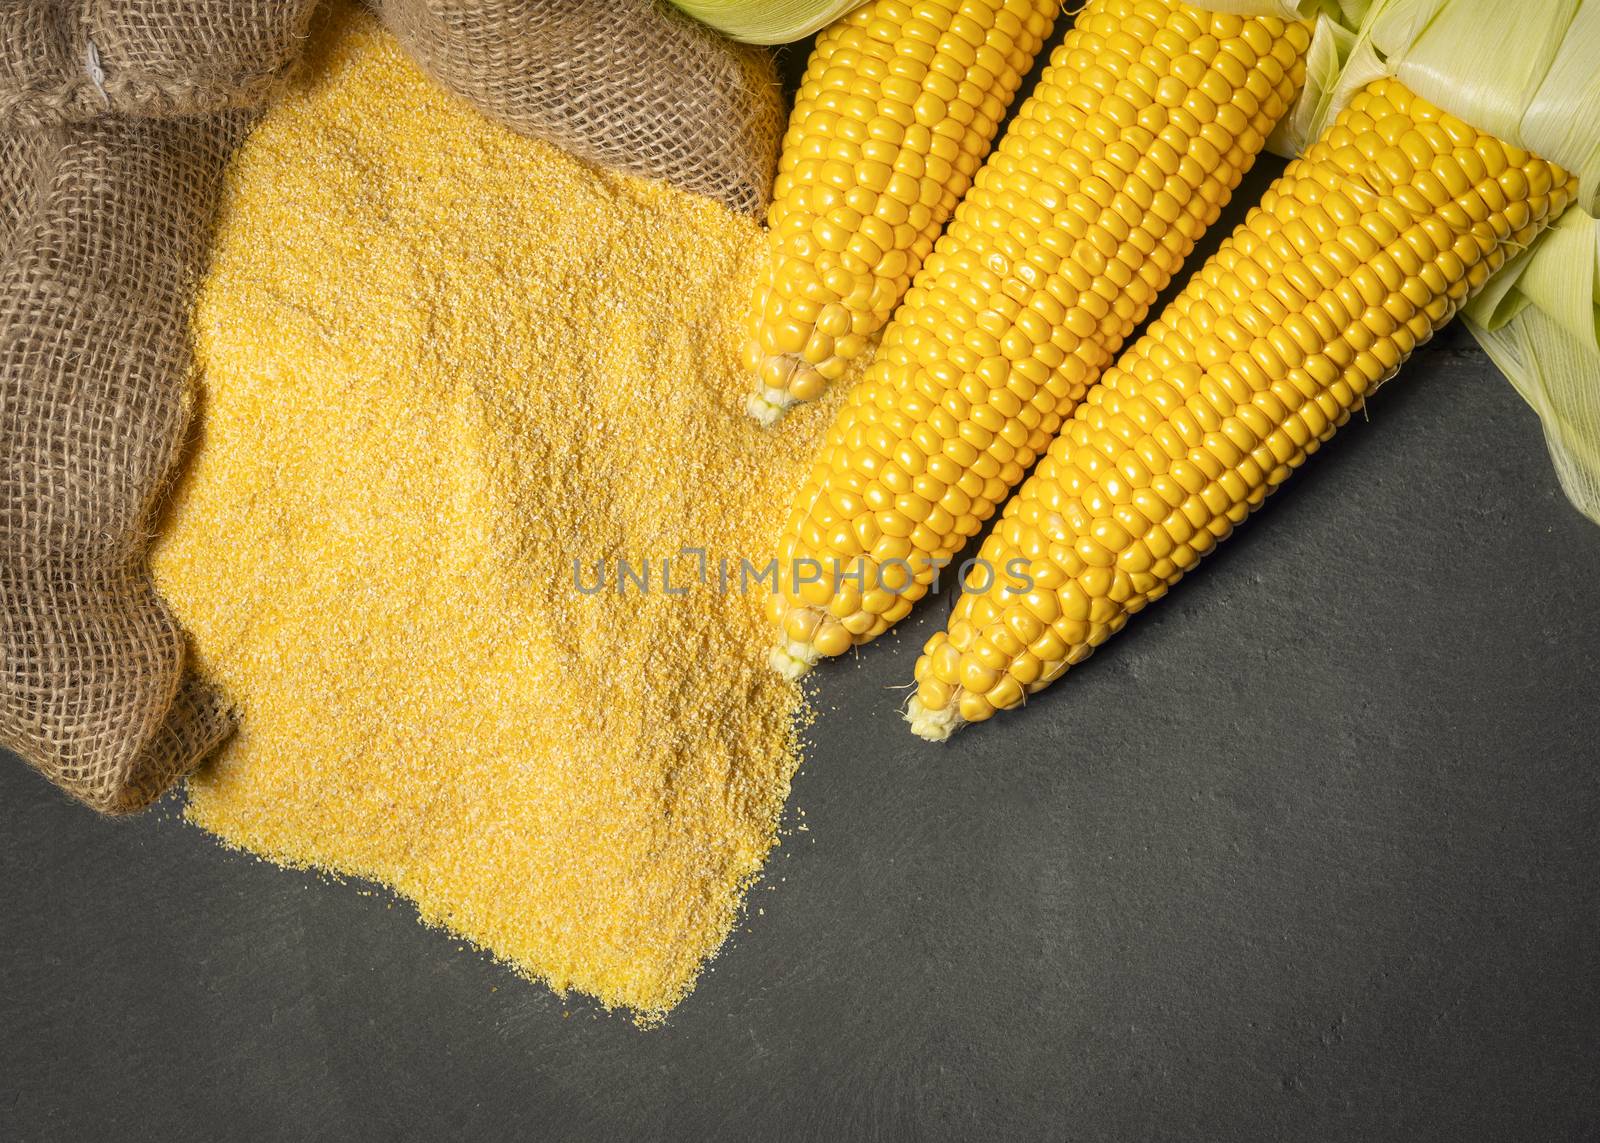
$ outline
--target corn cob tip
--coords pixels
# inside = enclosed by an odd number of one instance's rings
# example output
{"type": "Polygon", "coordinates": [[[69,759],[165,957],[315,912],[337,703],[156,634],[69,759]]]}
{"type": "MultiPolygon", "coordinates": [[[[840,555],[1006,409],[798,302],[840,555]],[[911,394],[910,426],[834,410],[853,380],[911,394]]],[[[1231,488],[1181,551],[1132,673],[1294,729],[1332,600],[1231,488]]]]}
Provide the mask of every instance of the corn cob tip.
{"type": "Polygon", "coordinates": [[[793,640],[786,639],[781,643],[774,646],[769,653],[769,665],[779,674],[789,681],[796,681],[808,674],[821,657],[820,652],[813,646],[793,640]]]}
{"type": "Polygon", "coordinates": [[[771,428],[781,420],[787,411],[795,402],[786,392],[763,387],[760,391],[750,394],[746,402],[746,412],[765,428],[771,428]]]}
{"type": "Polygon", "coordinates": [[[842,655],[855,644],[850,631],[837,617],[817,607],[775,596],[769,602],[768,614],[777,627],[778,641],[769,655],[769,664],[779,673],[792,680],[802,677],[821,659],[842,655]]]}
{"type": "Polygon", "coordinates": [[[799,355],[787,353],[762,355],[758,346],[753,343],[746,350],[745,361],[757,379],[758,388],[747,400],[747,411],[764,425],[769,426],[781,418],[786,410],[795,404],[815,400],[824,392],[827,382],[820,371],[799,355]]]}
{"type": "Polygon", "coordinates": [[[940,709],[931,709],[924,705],[919,697],[912,696],[904,715],[914,734],[928,741],[935,742],[946,742],[966,721],[961,715],[957,704],[953,702],[940,709]]]}

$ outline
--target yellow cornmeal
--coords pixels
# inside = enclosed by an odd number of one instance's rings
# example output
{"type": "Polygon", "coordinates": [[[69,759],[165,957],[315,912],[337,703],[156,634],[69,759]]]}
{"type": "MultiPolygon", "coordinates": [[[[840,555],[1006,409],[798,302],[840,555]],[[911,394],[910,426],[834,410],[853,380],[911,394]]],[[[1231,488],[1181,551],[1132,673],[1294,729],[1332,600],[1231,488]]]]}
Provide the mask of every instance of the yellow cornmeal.
{"type": "MultiPolygon", "coordinates": [[[[735,348],[762,247],[757,225],[710,202],[659,185],[598,173],[554,149],[498,128],[428,82],[369,17],[347,10],[326,25],[304,75],[235,157],[196,320],[202,434],[155,553],[157,581],[192,637],[200,666],[241,709],[239,735],[190,782],[189,817],[226,840],[280,861],[378,879],[416,901],[423,917],[483,945],[531,976],[654,1016],[680,1001],[734,924],[743,892],[770,850],[797,756],[798,691],[769,672],[762,592],[718,591],[718,556],[764,564],[830,410],[805,410],[771,433],[746,418],[735,348]],[[574,588],[574,559],[592,588],[597,559],[652,560],[651,592],[606,590],[587,596],[574,588]],[[710,548],[709,584],[680,597],[661,591],[659,560],[686,548],[710,548]]],[[[676,591],[698,560],[675,562],[676,591]]]]}

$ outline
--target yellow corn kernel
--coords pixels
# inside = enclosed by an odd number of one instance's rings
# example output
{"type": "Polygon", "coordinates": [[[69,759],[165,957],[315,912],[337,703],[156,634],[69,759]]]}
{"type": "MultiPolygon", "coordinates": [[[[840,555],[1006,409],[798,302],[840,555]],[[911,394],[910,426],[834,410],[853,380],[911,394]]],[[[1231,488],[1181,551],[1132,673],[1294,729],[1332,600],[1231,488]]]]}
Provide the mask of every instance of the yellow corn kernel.
{"type": "MultiPolygon", "coordinates": [[[[840,411],[796,506],[781,552],[853,570],[871,590],[891,557],[935,566],[954,557],[1021,479],[1218,214],[1302,83],[1310,26],[1269,17],[1241,19],[1163,0],[1089,0],[905,297],[871,369],[840,411]],[[904,551],[864,553],[826,542],[830,529],[848,520],[824,519],[842,489],[858,495],[875,533],[904,540],[904,551]],[[1239,134],[1184,109],[1201,83],[1208,103],[1251,108],[1239,134]],[[904,462],[906,444],[926,459],[920,472],[904,462]],[[918,500],[898,499],[914,483],[918,500]]],[[[851,626],[826,607],[809,640],[787,639],[773,662],[789,672],[880,635],[926,592],[931,575],[910,585],[893,609],[851,626]]],[[[786,586],[774,616],[816,603],[786,586]]]]}
{"type": "Polygon", "coordinates": [[[1059,8],[1059,0],[937,0],[912,4],[899,0],[875,0],[832,24],[818,37],[790,119],[769,214],[769,259],[754,295],[743,362],[758,382],[748,410],[766,424],[794,403],[816,399],[887,323],[983,159],[1059,8]]]}
{"type": "Polygon", "coordinates": [[[1000,665],[983,649],[1024,615],[1039,615],[1034,594],[1007,592],[1003,585],[959,599],[948,628],[927,642],[921,676],[944,685],[921,686],[907,713],[915,733],[939,741],[964,722],[983,720],[1040,690],[1170,588],[1362,405],[1368,393],[1396,370],[1412,349],[1450,319],[1472,292],[1570,203],[1577,185],[1567,172],[1478,132],[1424,130],[1440,113],[1393,79],[1382,79],[1363,89],[1318,142],[1293,164],[1163,315],[1090,393],[985,542],[980,558],[996,566],[1027,557],[1032,574],[1055,583],[1063,617],[1071,604],[1087,623],[1052,622],[1059,641],[1046,656],[1023,653],[1000,665]],[[1221,332],[1192,335],[1182,315],[1212,311],[1218,332],[1253,304],[1233,287],[1250,278],[1301,283],[1301,314],[1286,313],[1257,330],[1245,347],[1256,368],[1228,377],[1230,355],[1215,344],[1221,332]],[[1312,256],[1270,241],[1304,205],[1298,187],[1377,187],[1340,231],[1325,237],[1322,254],[1345,269],[1334,280],[1307,268],[1312,256]],[[1128,531],[1111,505],[1110,484],[1134,464],[1146,466],[1155,488],[1170,475],[1190,493],[1181,513],[1128,531]],[[1143,556],[1122,560],[1137,545],[1164,556],[1124,584],[1092,567],[1051,567],[1054,552],[1109,541],[1120,569],[1142,566],[1143,556]],[[1166,420],[1189,446],[1182,458],[1145,442],[1160,431],[1144,414],[1151,405],[1166,411],[1166,420]],[[1202,404],[1215,422],[1196,443],[1179,422],[1183,401],[1202,404]],[[1296,316],[1315,326],[1317,306],[1338,317],[1310,342],[1296,316]],[[1449,210],[1451,203],[1491,199],[1500,204],[1488,215],[1449,210]],[[1034,520],[1041,520],[1049,545],[1045,561],[1032,557],[1034,520]],[[1291,369],[1275,349],[1297,341],[1299,364],[1291,369]],[[1528,205],[1537,187],[1549,195],[1543,216],[1528,205]],[[1342,257],[1357,248],[1366,252],[1359,263],[1342,257]],[[1392,314],[1395,309],[1412,314],[1403,327],[1392,314]]]}

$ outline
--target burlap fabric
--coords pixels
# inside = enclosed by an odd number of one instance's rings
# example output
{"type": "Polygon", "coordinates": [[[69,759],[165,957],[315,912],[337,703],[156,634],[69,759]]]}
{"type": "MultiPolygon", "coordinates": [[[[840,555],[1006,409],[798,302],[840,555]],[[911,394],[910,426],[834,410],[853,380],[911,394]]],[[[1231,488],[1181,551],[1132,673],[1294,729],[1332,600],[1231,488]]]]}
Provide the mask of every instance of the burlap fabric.
{"type": "Polygon", "coordinates": [[[187,318],[227,157],[248,126],[246,107],[261,100],[299,54],[314,0],[51,0],[0,4],[0,456],[0,740],[86,804],[112,814],[146,806],[228,732],[228,716],[220,699],[186,669],[184,637],[149,581],[144,562],[160,494],[177,458],[189,412],[187,318]]]}
{"type": "Polygon", "coordinates": [[[228,151],[243,130],[243,112],[212,119],[150,120],[116,118],[0,133],[0,170],[7,210],[0,224],[0,443],[0,739],[72,794],[105,813],[135,810],[157,796],[227,731],[226,715],[218,699],[184,669],[185,640],[151,585],[143,566],[157,497],[176,458],[188,412],[186,308],[204,253],[209,216],[228,151]]]}
{"type": "Polygon", "coordinates": [[[285,63],[295,57],[306,30],[313,0],[4,0],[0,8],[0,120],[9,125],[35,125],[92,119],[111,111],[150,116],[188,115],[257,105],[281,76],[285,63]]]}
{"type": "Polygon", "coordinates": [[[732,43],[664,3],[647,0],[507,0],[466,4],[458,0],[375,0],[387,25],[435,78],[514,130],[545,139],[584,159],[631,174],[666,179],[686,189],[714,197],[745,213],[762,214],[770,191],[776,149],[784,124],[783,100],[771,53],[732,43]]]}
{"type": "MultiPolygon", "coordinates": [[[[228,156],[247,130],[252,108],[268,96],[299,54],[316,0],[0,0],[0,565],[0,741],[80,800],[107,813],[147,806],[232,729],[226,705],[189,669],[183,635],[151,585],[145,561],[162,495],[181,451],[190,412],[191,352],[187,324],[228,156]]],[[[751,213],[764,209],[783,112],[770,55],[724,41],[663,4],[628,0],[374,0],[391,27],[438,79],[499,120],[613,168],[675,182],[751,213]]]]}

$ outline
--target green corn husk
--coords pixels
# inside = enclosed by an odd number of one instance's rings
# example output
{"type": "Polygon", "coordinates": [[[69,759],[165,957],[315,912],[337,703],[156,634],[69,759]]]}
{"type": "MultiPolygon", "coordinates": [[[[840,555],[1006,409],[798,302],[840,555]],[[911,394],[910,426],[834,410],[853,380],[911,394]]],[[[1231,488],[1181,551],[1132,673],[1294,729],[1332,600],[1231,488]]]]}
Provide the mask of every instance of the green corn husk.
{"type": "Polygon", "coordinates": [[[1463,314],[1474,337],[1540,417],[1559,482],[1576,508],[1600,524],[1600,221],[1575,205],[1523,256],[1494,279],[1463,314]]]}
{"type": "Polygon", "coordinates": [[[789,43],[815,32],[863,4],[867,0],[670,0],[675,6],[709,26],[738,41],[764,45],[789,43]]]}

